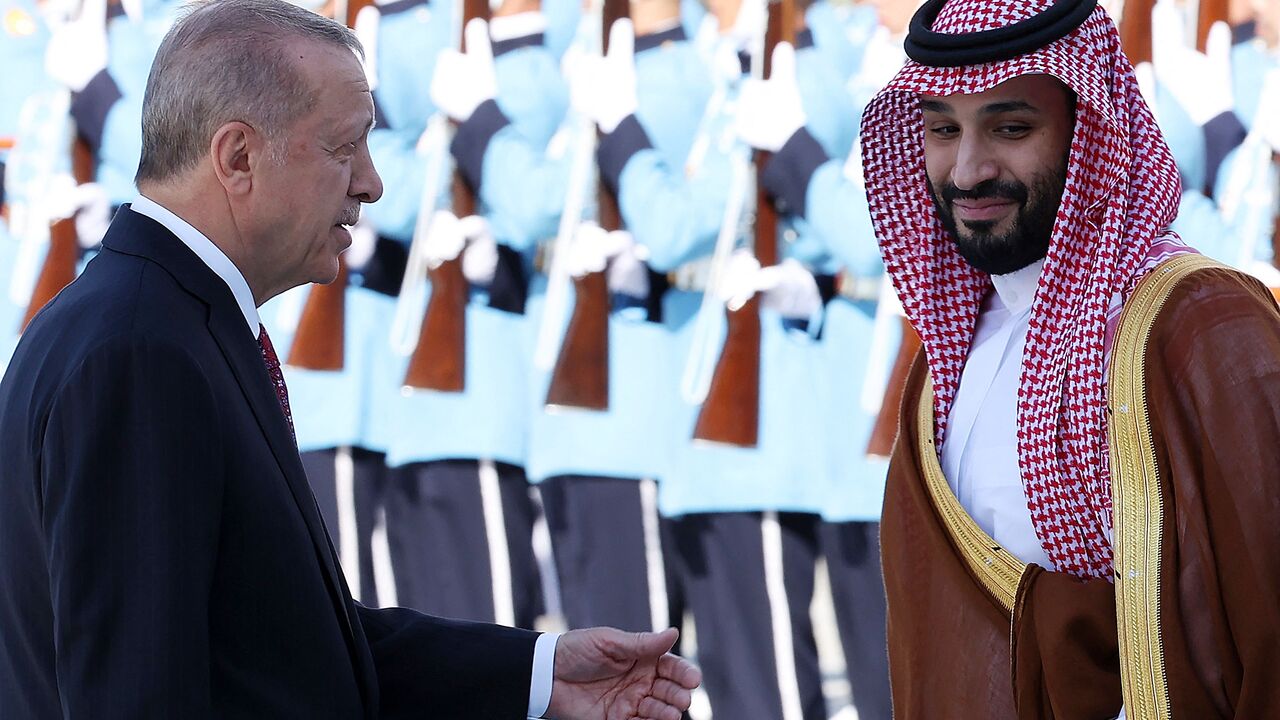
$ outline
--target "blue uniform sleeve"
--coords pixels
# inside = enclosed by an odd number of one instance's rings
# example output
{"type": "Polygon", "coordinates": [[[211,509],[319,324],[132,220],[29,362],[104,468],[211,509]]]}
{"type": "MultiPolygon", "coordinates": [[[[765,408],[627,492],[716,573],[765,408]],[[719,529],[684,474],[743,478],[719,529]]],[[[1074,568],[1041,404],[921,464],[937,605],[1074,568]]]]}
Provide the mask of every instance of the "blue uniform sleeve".
{"type": "Polygon", "coordinates": [[[730,174],[728,155],[712,150],[696,175],[686,178],[683,173],[667,164],[660,153],[654,149],[644,129],[634,116],[630,116],[613,132],[601,139],[599,154],[600,171],[607,184],[617,192],[620,210],[627,228],[638,243],[646,246],[650,252],[649,265],[660,273],[712,252],[728,198],[730,174]]]}

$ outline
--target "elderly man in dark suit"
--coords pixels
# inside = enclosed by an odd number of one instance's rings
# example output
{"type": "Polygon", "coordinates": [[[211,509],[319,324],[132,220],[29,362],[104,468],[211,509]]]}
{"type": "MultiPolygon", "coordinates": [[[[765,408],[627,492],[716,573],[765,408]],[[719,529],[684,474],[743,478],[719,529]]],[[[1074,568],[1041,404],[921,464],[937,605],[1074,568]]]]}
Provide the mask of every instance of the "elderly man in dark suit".
{"type": "Polygon", "coordinates": [[[214,0],[195,9],[169,32],[156,58],[146,91],[138,199],[117,214],[98,257],[30,325],[0,386],[0,710],[2,718],[514,718],[676,719],[687,706],[699,672],[668,652],[676,632],[632,635],[608,628],[556,636],[439,619],[400,609],[373,610],[352,602],[296,453],[280,364],[257,316],[257,305],[296,284],[332,281],[360,207],[383,192],[365,141],[374,122],[371,94],[357,56],[360,46],[347,29],[278,0],[214,0]]]}

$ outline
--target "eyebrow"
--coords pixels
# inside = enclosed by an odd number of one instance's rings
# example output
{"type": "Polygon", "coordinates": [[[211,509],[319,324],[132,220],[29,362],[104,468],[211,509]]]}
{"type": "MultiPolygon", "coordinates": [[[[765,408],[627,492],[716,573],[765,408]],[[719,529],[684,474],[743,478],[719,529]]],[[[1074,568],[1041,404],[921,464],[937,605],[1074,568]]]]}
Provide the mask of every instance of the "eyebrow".
{"type": "MultiPolygon", "coordinates": [[[[985,115],[996,115],[1010,112],[1025,111],[1039,114],[1040,110],[1027,102],[1019,100],[999,102],[982,106],[980,112],[985,115]]],[[[944,102],[933,100],[922,100],[920,102],[920,108],[924,111],[944,114],[953,112],[952,106],[944,102]]]]}

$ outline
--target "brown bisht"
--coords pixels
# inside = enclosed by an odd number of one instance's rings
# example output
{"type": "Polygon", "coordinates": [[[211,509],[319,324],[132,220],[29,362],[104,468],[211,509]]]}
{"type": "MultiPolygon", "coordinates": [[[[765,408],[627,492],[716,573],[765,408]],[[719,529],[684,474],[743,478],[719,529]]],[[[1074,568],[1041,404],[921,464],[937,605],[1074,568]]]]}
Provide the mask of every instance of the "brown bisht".
{"type": "Polygon", "coordinates": [[[918,357],[908,381],[882,518],[882,552],[889,606],[889,639],[895,718],[909,720],[1018,718],[1024,720],[1114,718],[1123,704],[1128,719],[1280,718],[1280,314],[1269,292],[1255,280],[1194,254],[1168,260],[1145,278],[1126,303],[1109,366],[1108,414],[1115,517],[1115,581],[1083,580],[1022,563],[994,543],[962,509],[943,477],[934,443],[931,389],[925,364],[918,357]]]}

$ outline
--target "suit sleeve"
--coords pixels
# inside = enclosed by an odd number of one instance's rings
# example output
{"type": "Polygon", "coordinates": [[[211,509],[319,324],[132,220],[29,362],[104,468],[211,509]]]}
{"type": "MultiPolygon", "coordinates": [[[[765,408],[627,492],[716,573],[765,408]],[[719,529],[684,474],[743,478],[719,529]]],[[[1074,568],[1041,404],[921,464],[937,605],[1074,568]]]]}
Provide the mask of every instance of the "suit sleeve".
{"type": "Polygon", "coordinates": [[[221,447],[212,388],[193,357],[174,343],[136,339],[112,341],[91,353],[57,393],[47,421],[41,454],[42,522],[48,547],[59,688],[66,718],[210,717],[209,616],[208,598],[215,565],[223,487],[221,447]]]}
{"type": "Polygon", "coordinates": [[[481,718],[496,720],[523,720],[528,712],[534,650],[538,633],[501,626],[443,619],[402,608],[371,609],[357,604],[357,611],[377,669],[381,720],[421,718],[426,708],[432,718],[443,720],[470,720],[481,718]]]}

